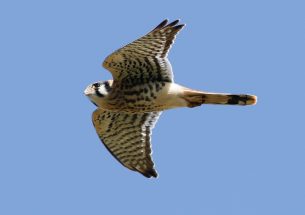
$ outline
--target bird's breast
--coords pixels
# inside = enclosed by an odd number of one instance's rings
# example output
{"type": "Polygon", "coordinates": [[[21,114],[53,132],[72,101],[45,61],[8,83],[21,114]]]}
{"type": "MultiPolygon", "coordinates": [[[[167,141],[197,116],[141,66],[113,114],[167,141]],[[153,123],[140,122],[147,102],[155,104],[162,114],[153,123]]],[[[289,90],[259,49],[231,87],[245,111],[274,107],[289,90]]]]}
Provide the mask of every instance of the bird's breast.
{"type": "Polygon", "coordinates": [[[102,104],[102,108],[114,111],[137,112],[146,112],[161,111],[163,110],[181,106],[184,106],[184,102],[180,100],[179,94],[181,91],[179,85],[173,83],[165,82],[154,82],[145,84],[133,86],[128,88],[124,88],[124,86],[114,89],[112,91],[104,100],[102,104]]]}

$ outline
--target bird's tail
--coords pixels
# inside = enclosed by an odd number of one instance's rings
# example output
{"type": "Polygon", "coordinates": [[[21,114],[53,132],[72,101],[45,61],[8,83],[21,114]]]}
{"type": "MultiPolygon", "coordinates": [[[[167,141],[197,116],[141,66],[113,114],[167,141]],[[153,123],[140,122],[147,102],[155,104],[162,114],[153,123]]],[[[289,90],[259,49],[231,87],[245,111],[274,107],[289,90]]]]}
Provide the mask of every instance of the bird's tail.
{"type": "Polygon", "coordinates": [[[198,106],[202,104],[211,104],[232,105],[252,105],[256,104],[257,100],[257,97],[253,95],[241,94],[235,94],[215,93],[206,92],[200,91],[196,91],[190,90],[184,92],[185,97],[184,97],[188,104],[188,107],[193,107],[198,106]]]}

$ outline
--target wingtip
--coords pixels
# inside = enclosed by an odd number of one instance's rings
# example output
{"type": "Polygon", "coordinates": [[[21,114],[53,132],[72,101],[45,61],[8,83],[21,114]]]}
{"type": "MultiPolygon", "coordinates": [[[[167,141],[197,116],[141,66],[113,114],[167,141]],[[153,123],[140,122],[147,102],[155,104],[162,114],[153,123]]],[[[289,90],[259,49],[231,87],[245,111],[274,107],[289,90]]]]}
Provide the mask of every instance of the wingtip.
{"type": "Polygon", "coordinates": [[[180,19],[178,19],[168,24],[167,26],[174,26],[180,22],[180,19]]]}
{"type": "Polygon", "coordinates": [[[155,29],[163,28],[163,27],[167,25],[168,21],[168,19],[166,19],[162,21],[155,29]]]}
{"type": "Polygon", "coordinates": [[[155,169],[149,169],[143,172],[140,172],[142,175],[148,178],[152,178],[150,177],[157,178],[158,176],[158,174],[155,169]]]}
{"type": "Polygon", "coordinates": [[[181,24],[177,25],[180,21],[180,19],[177,19],[172,22],[168,24],[168,19],[166,19],[164,20],[153,30],[162,28],[167,27],[171,27],[177,30],[179,30],[183,28],[183,27],[187,25],[185,24],[181,24]]]}
{"type": "Polygon", "coordinates": [[[180,30],[185,27],[185,24],[179,24],[181,25],[177,25],[173,27],[174,29],[179,30],[180,30]]]}

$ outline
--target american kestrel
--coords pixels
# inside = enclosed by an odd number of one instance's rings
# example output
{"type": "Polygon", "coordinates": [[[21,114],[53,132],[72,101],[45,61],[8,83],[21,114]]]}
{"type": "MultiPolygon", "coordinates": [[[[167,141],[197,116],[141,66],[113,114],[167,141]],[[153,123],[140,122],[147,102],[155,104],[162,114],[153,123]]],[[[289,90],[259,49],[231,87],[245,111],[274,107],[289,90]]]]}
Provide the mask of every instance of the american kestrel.
{"type": "Polygon", "coordinates": [[[131,170],[136,171],[147,177],[157,177],[157,175],[151,155],[151,136],[152,130],[158,119],[162,111],[173,108],[184,107],[195,107],[204,104],[252,105],[256,103],[256,96],[243,94],[238,95],[234,94],[213,93],[191,89],[174,83],[171,65],[167,57],[168,52],[174,40],[176,35],[184,26],[184,24],[178,24],[179,20],[174,21],[168,24],[168,20],[164,20],[159,25],[146,35],[119,49],[107,57],[103,63],[103,67],[110,71],[114,80],[93,83],[86,88],[84,92],[97,107],[92,116],[92,120],[97,133],[99,137],[111,154],[123,165],[131,170]]]}

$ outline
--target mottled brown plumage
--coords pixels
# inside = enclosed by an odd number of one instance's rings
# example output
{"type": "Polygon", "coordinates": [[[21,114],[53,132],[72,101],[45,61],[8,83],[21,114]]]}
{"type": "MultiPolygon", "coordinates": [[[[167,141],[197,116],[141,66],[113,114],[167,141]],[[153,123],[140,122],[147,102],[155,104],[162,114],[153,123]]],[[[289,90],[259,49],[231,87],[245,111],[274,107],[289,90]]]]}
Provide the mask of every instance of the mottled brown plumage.
{"type": "Polygon", "coordinates": [[[148,177],[152,176],[157,177],[157,172],[155,171],[153,162],[150,155],[151,151],[150,138],[151,140],[151,131],[160,115],[160,112],[138,113],[111,112],[101,109],[97,109],[93,114],[93,123],[99,136],[102,140],[106,147],[117,160],[126,167],[132,170],[141,172],[144,175],[148,177]]]}
{"type": "Polygon", "coordinates": [[[241,95],[212,93],[190,89],[174,83],[172,69],[167,57],[170,48],[174,41],[176,34],[185,26],[179,23],[179,19],[168,24],[168,20],[165,20],[146,35],[119,49],[107,57],[103,63],[103,66],[112,73],[113,79],[108,81],[94,83],[86,88],[85,93],[89,98],[98,108],[93,114],[92,119],[98,135],[112,155],[124,166],[134,171],[137,171],[147,177],[157,177],[157,173],[155,169],[151,156],[151,132],[160,115],[163,110],[180,107],[194,107],[205,104],[251,105],[256,103],[256,97],[251,95],[241,95]]]}

